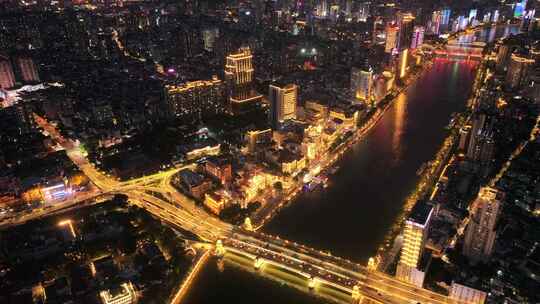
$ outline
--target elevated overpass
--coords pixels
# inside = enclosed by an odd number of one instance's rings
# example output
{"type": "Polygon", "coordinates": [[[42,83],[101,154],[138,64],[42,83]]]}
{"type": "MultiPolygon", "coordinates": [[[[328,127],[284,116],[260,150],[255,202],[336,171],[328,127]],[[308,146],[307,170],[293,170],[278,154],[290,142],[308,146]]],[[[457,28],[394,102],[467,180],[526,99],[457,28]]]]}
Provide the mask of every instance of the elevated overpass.
{"type": "Polygon", "coordinates": [[[332,288],[348,295],[353,302],[358,302],[365,299],[382,303],[422,303],[441,304],[445,303],[460,304],[467,304],[467,303],[451,299],[447,296],[400,281],[393,277],[341,258],[335,257],[328,253],[309,248],[303,245],[262,234],[245,232],[236,229],[230,238],[224,239],[217,243],[215,250],[217,255],[224,255],[230,253],[243,256],[253,261],[253,269],[263,269],[265,264],[269,264],[295,274],[299,277],[304,279],[307,286],[312,289],[321,284],[332,288]]]}

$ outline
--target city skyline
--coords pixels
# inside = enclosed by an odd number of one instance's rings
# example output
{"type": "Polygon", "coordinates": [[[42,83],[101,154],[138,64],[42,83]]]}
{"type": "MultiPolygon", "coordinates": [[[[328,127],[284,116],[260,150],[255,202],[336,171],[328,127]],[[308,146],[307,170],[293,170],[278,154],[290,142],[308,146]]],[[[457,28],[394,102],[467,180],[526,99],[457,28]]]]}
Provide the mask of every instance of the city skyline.
{"type": "Polygon", "coordinates": [[[0,1],[0,275],[0,302],[11,303],[235,303],[259,302],[332,303],[437,303],[472,304],[538,301],[538,222],[538,155],[540,128],[540,32],[535,3],[517,0],[507,4],[489,0],[470,3],[375,2],[363,3],[347,0],[279,1],[105,1],[0,1]]]}

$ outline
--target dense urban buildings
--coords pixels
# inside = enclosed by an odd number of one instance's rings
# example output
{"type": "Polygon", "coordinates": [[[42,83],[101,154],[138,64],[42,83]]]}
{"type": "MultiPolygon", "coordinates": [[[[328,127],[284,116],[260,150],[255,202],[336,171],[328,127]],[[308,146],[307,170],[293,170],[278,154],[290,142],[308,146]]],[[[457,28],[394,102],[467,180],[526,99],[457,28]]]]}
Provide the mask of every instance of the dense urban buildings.
{"type": "Polygon", "coordinates": [[[378,1],[329,0],[271,1],[262,0],[96,1],[0,1],[0,278],[0,303],[252,303],[309,303],[316,302],[468,304],[540,302],[539,194],[540,8],[534,1],[378,1]],[[267,285],[267,278],[281,284],[267,285]]]}
{"type": "Polygon", "coordinates": [[[495,225],[498,219],[501,207],[501,195],[497,190],[489,188],[482,188],[479,193],[477,199],[472,203],[471,210],[472,215],[465,231],[465,236],[463,248],[464,255],[475,261],[487,260],[491,255],[495,241],[496,235],[495,225]]]}

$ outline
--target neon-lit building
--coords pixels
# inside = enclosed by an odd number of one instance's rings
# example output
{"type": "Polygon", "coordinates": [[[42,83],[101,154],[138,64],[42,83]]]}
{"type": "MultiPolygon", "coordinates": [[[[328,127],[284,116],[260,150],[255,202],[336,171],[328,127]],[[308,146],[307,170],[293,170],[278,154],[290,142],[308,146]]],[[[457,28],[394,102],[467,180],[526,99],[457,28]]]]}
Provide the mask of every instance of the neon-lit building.
{"type": "Polygon", "coordinates": [[[411,13],[407,13],[397,12],[397,24],[399,28],[399,31],[397,45],[398,50],[402,50],[410,47],[411,43],[411,40],[413,32],[413,25],[415,18],[411,13]]]}
{"type": "Polygon", "coordinates": [[[431,22],[429,30],[432,33],[437,35],[440,33],[440,29],[442,20],[442,12],[440,11],[434,11],[432,14],[431,22]]]}
{"type": "Polygon", "coordinates": [[[225,75],[229,88],[229,99],[232,113],[238,113],[248,111],[251,105],[259,103],[263,97],[252,89],[252,84],[254,69],[252,63],[252,54],[249,47],[243,47],[236,52],[227,56],[225,68],[225,75]]]}
{"type": "Polygon", "coordinates": [[[521,17],[524,13],[527,4],[527,0],[523,0],[521,1],[516,3],[514,10],[514,17],[516,18],[521,17]]]}
{"type": "Polygon", "coordinates": [[[420,47],[423,44],[425,29],[423,26],[415,26],[413,32],[411,40],[411,44],[410,46],[411,50],[413,50],[420,47]]]}
{"type": "Polygon", "coordinates": [[[27,83],[35,83],[40,81],[38,71],[34,62],[31,57],[20,57],[16,60],[20,71],[21,71],[22,80],[27,83]]]}
{"type": "Polygon", "coordinates": [[[442,10],[442,14],[441,25],[445,27],[445,28],[449,25],[451,13],[451,9],[447,8],[442,10]]]}
{"type": "Polygon", "coordinates": [[[67,186],[64,182],[60,182],[49,186],[42,187],[41,190],[43,197],[46,202],[50,202],[55,201],[62,200],[66,198],[72,194],[72,192],[71,188],[67,186]]]}
{"type": "Polygon", "coordinates": [[[213,214],[219,215],[223,209],[227,206],[228,202],[226,198],[221,195],[214,192],[210,192],[205,194],[205,198],[204,203],[206,207],[210,209],[213,214]]]}

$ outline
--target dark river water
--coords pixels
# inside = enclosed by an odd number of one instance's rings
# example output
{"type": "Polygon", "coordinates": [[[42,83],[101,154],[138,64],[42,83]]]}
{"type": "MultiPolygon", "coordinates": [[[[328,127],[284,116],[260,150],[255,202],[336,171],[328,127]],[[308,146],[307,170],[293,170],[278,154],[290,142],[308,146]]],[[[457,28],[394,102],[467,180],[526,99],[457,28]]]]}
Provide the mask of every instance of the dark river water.
{"type": "MultiPolygon", "coordinates": [[[[334,254],[362,263],[375,254],[393,225],[398,222],[406,198],[414,188],[418,179],[417,172],[424,162],[431,160],[447,135],[445,128],[448,124],[452,113],[463,110],[470,93],[476,62],[436,59],[431,69],[427,71],[405,92],[400,95],[378,124],[337,163],[340,168],[330,179],[328,188],[301,195],[288,207],[284,209],[264,228],[264,232],[277,235],[313,247],[330,251],[334,254]]],[[[211,262],[204,269],[183,303],[323,303],[321,300],[226,264],[224,269],[211,262]]],[[[481,41],[489,41],[516,31],[515,26],[485,30],[461,39],[481,41]]]]}

